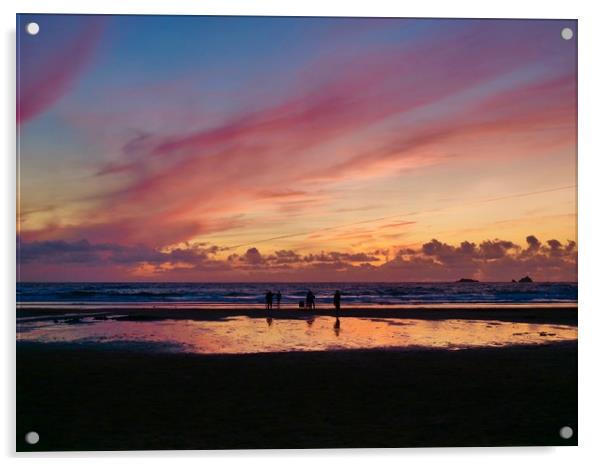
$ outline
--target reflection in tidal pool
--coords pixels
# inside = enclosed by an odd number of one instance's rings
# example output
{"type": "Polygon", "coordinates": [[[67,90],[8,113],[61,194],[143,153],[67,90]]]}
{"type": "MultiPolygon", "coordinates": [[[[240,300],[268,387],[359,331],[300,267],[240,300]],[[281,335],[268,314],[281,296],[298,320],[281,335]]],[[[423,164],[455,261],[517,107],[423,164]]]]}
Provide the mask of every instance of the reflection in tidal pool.
{"type": "Polygon", "coordinates": [[[339,322],[331,317],[317,317],[307,320],[235,317],[217,321],[171,320],[140,322],[110,320],[94,320],[90,316],[74,326],[64,322],[34,321],[18,322],[18,341],[100,343],[136,342],[148,344],[149,349],[175,348],[179,351],[199,353],[248,353],[294,351],[321,351],[343,349],[395,348],[401,349],[418,347],[456,349],[480,346],[502,346],[520,344],[538,344],[555,341],[573,340],[577,338],[577,328],[572,326],[467,320],[427,320],[364,318],[341,318],[339,322]]]}

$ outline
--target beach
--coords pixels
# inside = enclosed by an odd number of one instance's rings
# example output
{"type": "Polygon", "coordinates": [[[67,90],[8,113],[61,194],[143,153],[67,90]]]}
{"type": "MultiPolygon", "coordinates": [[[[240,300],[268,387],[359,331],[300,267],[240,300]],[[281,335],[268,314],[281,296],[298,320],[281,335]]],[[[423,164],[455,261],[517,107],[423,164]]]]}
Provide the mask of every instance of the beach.
{"type": "MultiPolygon", "coordinates": [[[[322,306],[314,310],[300,309],[289,306],[278,309],[267,310],[260,306],[250,306],[240,305],[233,307],[222,307],[209,304],[191,304],[187,305],[169,304],[121,306],[116,304],[82,305],[69,306],[58,304],[53,306],[33,305],[17,308],[17,318],[34,320],[53,319],[57,316],[110,315],[119,315],[122,320],[160,320],[165,319],[211,321],[236,316],[245,316],[253,318],[263,318],[269,315],[282,319],[303,319],[313,316],[336,316],[335,309],[331,306],[322,306]]],[[[378,306],[359,306],[343,309],[341,316],[348,317],[366,317],[420,319],[426,320],[457,319],[467,320],[474,319],[490,319],[517,322],[550,323],[577,325],[577,304],[563,303],[558,305],[542,304],[514,304],[510,305],[494,304],[465,305],[457,304],[448,305],[378,306]]]]}
{"type": "MultiPolygon", "coordinates": [[[[122,340],[40,341],[23,337],[17,341],[17,447],[18,451],[67,450],[401,447],[452,446],[577,445],[577,435],[563,441],[557,431],[567,424],[577,432],[577,376],[576,307],[541,307],[531,309],[511,308],[464,309],[460,307],[440,309],[357,309],[342,311],[341,330],[353,335],[352,321],[365,325],[378,325],[388,333],[400,328],[411,333],[427,324],[436,332],[436,325],[452,322],[454,326],[500,324],[488,330],[495,332],[503,325],[529,325],[538,340],[533,344],[470,345],[450,348],[413,346],[361,349],[268,351],[233,354],[201,354],[180,349],[172,351],[155,342],[122,340]],[[541,325],[572,328],[575,336],[562,342],[539,330],[541,325]],[[31,447],[21,440],[29,430],[40,432],[41,442],[31,447]],[[399,322],[413,323],[414,327],[398,326],[399,322]]],[[[270,333],[305,326],[310,314],[330,331],[332,341],[342,341],[332,333],[333,308],[310,313],[291,309],[271,312],[273,321],[268,326],[264,309],[202,309],[147,309],[79,310],[92,316],[73,322],[73,309],[18,309],[17,318],[31,322],[81,333],[98,322],[102,325],[211,325],[236,327],[243,318],[270,333]]]]}
{"type": "Polygon", "coordinates": [[[378,351],[304,352],[245,355],[146,354],[142,352],[104,349],[73,344],[17,344],[17,450],[22,451],[59,450],[114,450],[377,447],[577,445],[577,435],[565,441],[557,433],[563,425],[577,426],[577,346],[575,342],[540,346],[451,351],[439,350],[406,352],[378,351]],[[39,445],[29,446],[21,439],[32,428],[42,435],[39,445]]]}

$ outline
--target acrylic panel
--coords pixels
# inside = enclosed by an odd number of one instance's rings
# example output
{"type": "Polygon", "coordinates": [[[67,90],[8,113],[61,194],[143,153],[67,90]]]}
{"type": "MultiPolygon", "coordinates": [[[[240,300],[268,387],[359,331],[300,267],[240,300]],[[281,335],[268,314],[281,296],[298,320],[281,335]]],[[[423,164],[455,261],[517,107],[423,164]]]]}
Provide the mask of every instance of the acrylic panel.
{"type": "Polygon", "coordinates": [[[577,296],[576,169],[577,21],[543,20],[91,15],[22,14],[17,16],[17,113],[18,145],[16,450],[21,451],[219,449],[577,445],[577,296]]]}

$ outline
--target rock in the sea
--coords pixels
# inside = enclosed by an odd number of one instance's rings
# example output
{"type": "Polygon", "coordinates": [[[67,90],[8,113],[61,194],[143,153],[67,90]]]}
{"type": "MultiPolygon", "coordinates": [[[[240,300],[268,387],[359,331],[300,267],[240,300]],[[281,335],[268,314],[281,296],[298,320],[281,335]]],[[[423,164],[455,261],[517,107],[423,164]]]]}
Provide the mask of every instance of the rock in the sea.
{"type": "Polygon", "coordinates": [[[534,281],[527,275],[519,280],[519,283],[531,283],[534,281]]]}
{"type": "Polygon", "coordinates": [[[513,283],[517,283],[518,282],[514,279],[513,278],[511,282],[513,283]]]}
{"type": "Polygon", "coordinates": [[[478,280],[466,278],[462,278],[458,280],[457,279],[457,283],[475,283],[479,282],[478,280]]]}

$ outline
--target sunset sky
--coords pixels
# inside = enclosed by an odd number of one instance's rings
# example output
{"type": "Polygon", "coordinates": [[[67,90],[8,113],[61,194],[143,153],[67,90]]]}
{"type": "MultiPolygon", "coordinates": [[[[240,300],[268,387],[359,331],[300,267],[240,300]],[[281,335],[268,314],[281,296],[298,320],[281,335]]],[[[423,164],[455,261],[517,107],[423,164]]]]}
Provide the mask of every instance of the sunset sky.
{"type": "Polygon", "coordinates": [[[19,279],[23,281],[268,281],[404,281],[455,280],[462,277],[508,282],[528,274],[537,280],[576,280],[576,37],[568,41],[559,34],[564,26],[577,31],[576,21],[460,20],[20,15],[18,21],[18,129],[19,133],[18,252],[19,279]],[[36,37],[25,34],[25,23],[38,21],[41,31],[36,37]]]}

